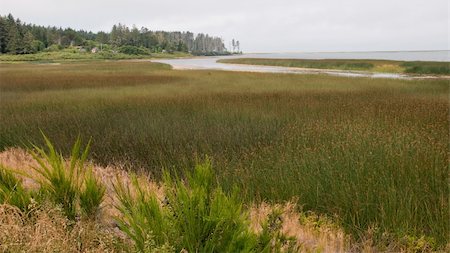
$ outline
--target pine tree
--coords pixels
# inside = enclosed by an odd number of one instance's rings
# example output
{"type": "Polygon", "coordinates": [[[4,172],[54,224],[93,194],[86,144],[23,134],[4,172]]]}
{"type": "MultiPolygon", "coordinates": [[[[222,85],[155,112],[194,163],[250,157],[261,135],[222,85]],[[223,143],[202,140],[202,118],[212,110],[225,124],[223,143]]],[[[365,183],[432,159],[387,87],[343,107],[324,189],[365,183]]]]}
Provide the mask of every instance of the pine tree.
{"type": "Polygon", "coordinates": [[[30,31],[27,31],[24,36],[23,41],[23,53],[27,54],[31,53],[35,53],[36,51],[36,49],[34,47],[34,37],[30,31]]]}
{"type": "Polygon", "coordinates": [[[6,19],[0,16],[0,53],[6,53],[7,41],[7,37],[8,33],[7,30],[7,26],[6,19]]]}
{"type": "Polygon", "coordinates": [[[14,22],[14,25],[10,26],[9,29],[8,34],[7,36],[8,40],[6,48],[6,51],[9,53],[15,54],[19,54],[23,52],[23,48],[22,39],[20,35],[19,31],[16,24],[14,22]]]}

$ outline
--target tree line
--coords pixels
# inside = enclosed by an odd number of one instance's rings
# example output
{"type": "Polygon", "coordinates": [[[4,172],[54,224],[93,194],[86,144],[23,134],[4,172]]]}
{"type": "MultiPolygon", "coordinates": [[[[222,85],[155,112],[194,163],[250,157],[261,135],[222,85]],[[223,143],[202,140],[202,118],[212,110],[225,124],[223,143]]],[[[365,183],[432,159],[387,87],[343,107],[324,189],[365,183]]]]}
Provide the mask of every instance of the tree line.
{"type": "Polygon", "coordinates": [[[35,25],[36,24],[27,24],[9,14],[5,16],[0,16],[0,53],[17,54],[29,54],[44,51],[53,51],[71,47],[77,47],[84,50],[90,50],[96,47],[115,51],[135,53],[170,52],[178,51],[183,52],[188,52],[197,55],[214,55],[229,54],[221,38],[201,33],[195,35],[191,32],[180,32],[152,31],[144,27],[138,28],[135,26],[129,27],[120,23],[113,26],[110,32],[105,32],[101,31],[96,33],[89,31],[66,28],[35,25]]]}

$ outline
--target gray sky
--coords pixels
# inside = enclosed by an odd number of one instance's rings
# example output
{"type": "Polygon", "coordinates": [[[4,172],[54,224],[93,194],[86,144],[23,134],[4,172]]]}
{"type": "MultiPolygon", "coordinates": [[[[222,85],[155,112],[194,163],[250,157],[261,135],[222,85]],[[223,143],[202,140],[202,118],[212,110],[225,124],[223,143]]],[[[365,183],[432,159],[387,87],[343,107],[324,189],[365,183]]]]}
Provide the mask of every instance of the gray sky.
{"type": "Polygon", "coordinates": [[[81,0],[73,1],[51,0],[0,0],[0,15],[11,13],[27,23],[67,27],[95,31],[109,31],[113,24],[122,23],[129,25],[144,26],[152,30],[184,31],[203,32],[224,38],[227,47],[232,37],[240,40],[242,49],[246,52],[352,51],[399,50],[432,50],[449,48],[449,16],[450,8],[447,0],[287,0],[228,0],[224,1],[206,0],[124,0],[120,1],[108,0],[81,0]]]}

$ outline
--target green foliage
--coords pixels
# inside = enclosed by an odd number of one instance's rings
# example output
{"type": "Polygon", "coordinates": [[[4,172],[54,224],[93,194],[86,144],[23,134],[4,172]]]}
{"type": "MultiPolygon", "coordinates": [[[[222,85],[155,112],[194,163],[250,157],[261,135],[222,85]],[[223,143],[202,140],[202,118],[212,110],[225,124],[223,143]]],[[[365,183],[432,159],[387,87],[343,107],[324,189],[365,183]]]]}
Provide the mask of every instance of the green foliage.
{"type": "Polygon", "coordinates": [[[148,245],[157,248],[169,246],[177,252],[184,249],[190,252],[259,252],[263,249],[267,252],[277,252],[281,250],[281,235],[268,232],[258,241],[258,236],[250,231],[246,213],[242,208],[242,203],[236,191],[231,195],[224,193],[215,181],[210,162],[208,160],[196,166],[193,172],[186,172],[187,182],[183,182],[180,178],[171,176],[168,172],[164,172],[164,190],[166,195],[162,205],[154,193],[147,191],[134,176],[132,180],[132,184],[135,190],[135,194],[118,179],[114,187],[120,203],[117,207],[122,216],[117,219],[121,229],[132,238],[140,252],[147,252],[148,245]]]}
{"type": "Polygon", "coordinates": [[[45,48],[45,47],[44,43],[38,40],[34,40],[32,43],[32,49],[34,53],[39,52],[44,50],[45,48]]]}
{"type": "Polygon", "coordinates": [[[168,58],[185,57],[190,55],[178,52],[173,54],[162,53],[158,54],[144,55],[130,55],[116,52],[110,49],[105,49],[109,47],[104,47],[104,50],[97,53],[93,54],[89,52],[79,52],[78,50],[68,49],[63,49],[59,50],[55,47],[51,46],[54,47],[49,51],[48,49],[44,49],[44,51],[33,54],[29,54],[15,55],[6,54],[0,55],[0,61],[13,62],[22,61],[51,62],[55,61],[56,62],[88,61],[109,60],[136,59],[163,58],[168,58]],[[56,51],[52,51],[55,49],[56,51]]]}
{"type": "Polygon", "coordinates": [[[101,203],[105,192],[104,187],[98,183],[93,176],[91,171],[85,173],[85,161],[87,157],[89,148],[89,143],[82,151],[81,146],[81,138],[77,139],[71,151],[70,161],[67,163],[62,154],[58,152],[47,137],[43,134],[47,150],[34,145],[30,153],[40,166],[33,169],[42,176],[44,180],[36,179],[40,185],[40,190],[44,196],[48,198],[54,203],[61,206],[66,216],[70,219],[74,219],[77,214],[77,205],[79,204],[81,209],[86,215],[91,216],[95,214],[101,203]]]}
{"type": "Polygon", "coordinates": [[[210,161],[206,160],[203,164],[196,165],[192,173],[186,172],[187,183],[183,183],[181,179],[171,177],[167,171],[164,174],[164,179],[165,191],[168,203],[168,207],[171,211],[173,216],[173,223],[181,239],[181,246],[191,252],[247,252],[253,249],[255,241],[246,224],[246,215],[242,210],[242,201],[238,197],[237,191],[230,195],[224,193],[220,186],[216,185],[210,161]]]}
{"type": "Polygon", "coordinates": [[[150,53],[151,52],[147,49],[143,47],[139,47],[127,45],[119,47],[118,51],[121,53],[132,55],[149,55],[150,53]]]}
{"type": "Polygon", "coordinates": [[[95,217],[104,198],[106,188],[95,178],[93,174],[92,169],[89,169],[85,174],[83,185],[79,193],[79,202],[80,208],[83,214],[88,217],[95,217]]]}
{"type": "Polygon", "coordinates": [[[115,207],[121,212],[122,217],[118,217],[117,221],[121,230],[125,232],[135,243],[137,248],[140,252],[146,252],[149,244],[158,247],[167,243],[174,243],[168,240],[171,239],[176,239],[174,229],[169,219],[170,215],[166,209],[162,209],[159,204],[159,201],[154,193],[149,192],[140,185],[136,176],[132,176],[132,185],[135,189],[135,192],[131,192],[129,187],[122,184],[119,177],[114,185],[115,192],[120,204],[115,207]]]}
{"type": "Polygon", "coordinates": [[[17,207],[23,211],[26,211],[30,205],[33,194],[29,191],[25,190],[22,184],[22,181],[15,176],[12,171],[6,168],[0,164],[0,204],[9,204],[17,207]]]}
{"type": "Polygon", "coordinates": [[[44,49],[45,52],[54,52],[62,50],[64,48],[60,45],[55,44],[53,45],[52,45],[44,49]]]}
{"type": "Polygon", "coordinates": [[[25,54],[34,53],[38,51],[34,45],[33,41],[40,41],[46,47],[50,47],[54,51],[56,50],[52,46],[60,47],[59,49],[75,46],[82,46],[87,50],[91,50],[97,43],[102,44],[102,48],[111,47],[122,50],[124,54],[133,55],[148,55],[150,51],[157,52],[165,51],[171,53],[177,51],[187,53],[191,51],[199,52],[204,54],[213,52],[218,54],[226,52],[222,39],[203,34],[199,34],[195,38],[193,33],[187,32],[177,32],[151,31],[146,28],[137,29],[134,25],[131,29],[123,24],[114,25],[109,33],[101,32],[95,33],[82,30],[76,31],[70,28],[66,28],[46,27],[23,23],[10,14],[7,16],[0,16],[0,53],[19,54],[25,54]]]}
{"type": "Polygon", "coordinates": [[[27,31],[24,36],[23,39],[23,53],[27,54],[31,53],[35,53],[36,51],[33,42],[35,41],[34,37],[30,31],[27,31]]]}
{"type": "Polygon", "coordinates": [[[406,62],[401,65],[406,68],[405,69],[405,73],[424,74],[435,74],[450,75],[450,63],[448,62],[425,62],[418,61],[414,62],[406,62]]]}

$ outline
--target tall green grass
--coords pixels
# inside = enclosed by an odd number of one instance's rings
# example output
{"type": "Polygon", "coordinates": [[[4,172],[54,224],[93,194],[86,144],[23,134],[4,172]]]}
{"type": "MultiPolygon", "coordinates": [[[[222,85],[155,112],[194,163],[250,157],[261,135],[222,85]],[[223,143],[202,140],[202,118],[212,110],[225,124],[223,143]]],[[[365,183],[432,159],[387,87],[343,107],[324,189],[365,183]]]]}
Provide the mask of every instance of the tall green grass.
{"type": "Polygon", "coordinates": [[[94,218],[99,210],[101,204],[105,195],[105,186],[100,183],[94,176],[91,168],[87,168],[86,161],[89,149],[89,143],[83,150],[81,146],[81,139],[78,138],[72,148],[71,154],[68,160],[58,151],[55,148],[50,140],[44,134],[43,137],[47,148],[42,148],[36,145],[29,149],[30,154],[39,165],[33,168],[34,172],[26,173],[20,173],[13,169],[9,169],[0,164],[0,203],[6,203],[17,207],[24,211],[26,211],[32,200],[42,202],[49,201],[61,207],[65,215],[70,219],[75,219],[77,215],[94,218]],[[27,177],[38,183],[40,187],[37,193],[32,189],[25,189],[20,178],[15,175],[16,172],[20,176],[27,177]]]}
{"type": "Polygon", "coordinates": [[[388,234],[395,238],[419,238],[423,236],[435,240],[438,247],[448,243],[449,209],[448,166],[449,120],[448,82],[444,80],[397,80],[251,73],[234,73],[215,71],[173,71],[158,64],[144,63],[63,64],[59,66],[11,65],[0,68],[0,100],[0,118],[0,149],[20,145],[27,139],[42,146],[39,128],[44,129],[65,155],[70,155],[70,144],[79,132],[84,138],[93,136],[91,158],[100,164],[118,163],[143,168],[161,180],[160,168],[183,168],[195,166],[198,157],[208,155],[214,159],[214,169],[225,192],[232,192],[233,185],[239,185],[244,201],[263,200],[274,201],[298,199],[304,210],[311,210],[337,218],[346,229],[356,237],[361,237],[370,227],[379,236],[388,234]],[[110,73],[116,78],[103,78],[110,73]]]}
{"type": "Polygon", "coordinates": [[[0,204],[9,204],[17,207],[23,211],[27,211],[31,203],[31,200],[35,193],[30,191],[25,190],[21,180],[9,169],[0,164],[0,204]]]}
{"type": "Polygon", "coordinates": [[[135,242],[137,249],[141,252],[148,252],[152,250],[165,250],[177,252],[185,250],[189,252],[282,252],[294,251],[295,242],[281,235],[281,220],[275,218],[279,222],[275,224],[272,218],[264,224],[262,233],[258,235],[250,230],[247,211],[243,209],[243,203],[236,191],[230,194],[225,193],[215,179],[210,161],[206,161],[196,165],[193,172],[186,172],[186,182],[176,176],[171,176],[167,170],[164,174],[164,191],[166,196],[161,205],[155,193],[149,191],[134,177],[131,182],[136,192],[130,191],[130,187],[124,185],[119,178],[114,186],[119,202],[117,208],[122,213],[118,220],[119,227],[135,242]]]}
{"type": "Polygon", "coordinates": [[[92,167],[85,172],[84,181],[82,185],[79,189],[79,204],[81,212],[84,216],[91,217],[95,217],[97,214],[104,199],[106,189],[104,185],[100,181],[96,179],[92,171],[92,167]]]}

